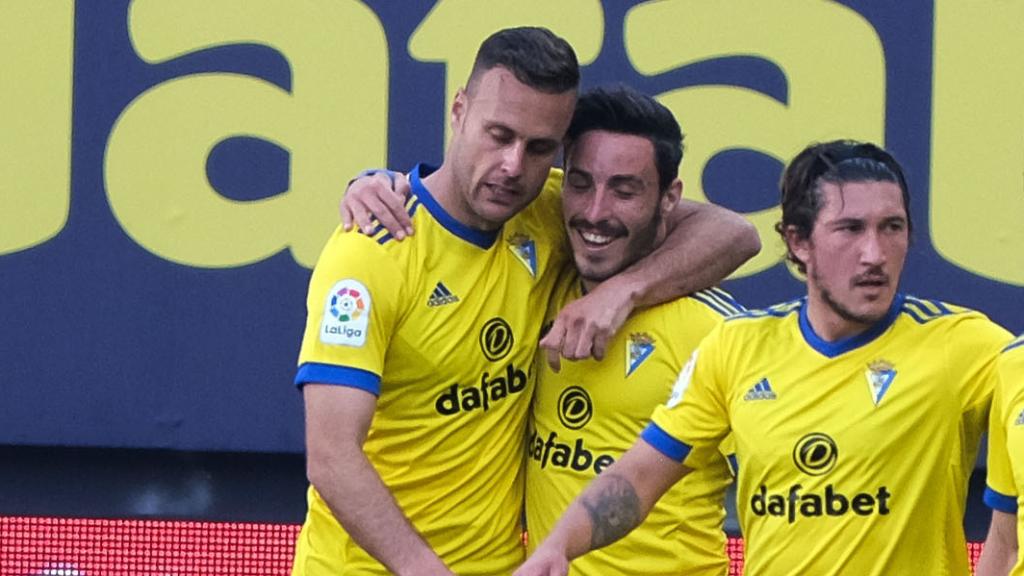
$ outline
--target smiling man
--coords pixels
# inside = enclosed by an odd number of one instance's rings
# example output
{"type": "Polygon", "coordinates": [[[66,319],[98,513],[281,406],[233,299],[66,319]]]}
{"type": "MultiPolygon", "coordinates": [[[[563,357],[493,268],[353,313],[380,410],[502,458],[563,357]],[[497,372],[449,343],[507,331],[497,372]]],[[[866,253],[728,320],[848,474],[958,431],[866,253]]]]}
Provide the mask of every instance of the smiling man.
{"type": "Polygon", "coordinates": [[[962,524],[968,482],[994,390],[996,356],[1010,335],[978,312],[897,292],[910,238],[909,192],[900,166],[888,153],[871,144],[837,141],[808,147],[789,164],[782,179],[782,220],[778,227],[788,247],[788,257],[807,278],[806,298],[728,319],[704,340],[680,375],[667,404],[658,408],[637,444],[600,475],[571,506],[552,533],[517,574],[522,576],[566,574],[569,559],[618,540],[640,523],[658,499],[681,478],[716,461],[720,442],[732,432],[741,466],[737,498],[741,528],[746,539],[746,573],[762,576],[807,575],[970,574],[962,524]]]}
{"type": "MultiPolygon", "coordinates": [[[[308,315],[295,383],[302,388],[305,410],[309,513],[297,540],[294,576],[375,574],[489,576],[509,573],[522,562],[523,442],[535,373],[533,367],[546,307],[559,271],[568,259],[557,196],[562,174],[551,169],[575,106],[579,73],[572,47],[546,29],[527,27],[499,30],[482,43],[466,86],[456,94],[451,111],[452,138],[441,167],[417,166],[410,175],[412,194],[400,207],[417,234],[401,241],[383,228],[366,234],[339,229],[329,240],[312,275],[307,302],[308,315]]],[[[717,281],[749,257],[748,225],[740,216],[715,208],[681,203],[672,214],[674,227],[661,249],[617,276],[621,286],[608,288],[604,309],[620,310],[661,301],[717,281]],[[678,224],[686,220],[686,235],[678,224]]]]}
{"type": "MultiPolygon", "coordinates": [[[[590,481],[624,453],[649,420],[650,413],[670,393],[673,380],[703,337],[730,315],[743,310],[725,291],[714,288],[634,312],[610,343],[605,359],[563,363],[559,372],[540,362],[527,451],[526,515],[531,547],[545,539],[559,516],[590,481]]],[[[575,264],[562,274],[549,307],[549,317],[652,252],[665,241],[667,217],[679,202],[682,186],[677,172],[683,153],[682,132],[672,113],[655,99],[625,87],[589,90],[580,97],[566,137],[566,163],[561,206],[575,264]]],[[[725,454],[719,454],[711,463],[678,483],[637,530],[613,546],[585,555],[571,564],[573,576],[621,575],[626,576],[726,576],[729,566],[723,529],[725,492],[733,479],[725,454]]]]}

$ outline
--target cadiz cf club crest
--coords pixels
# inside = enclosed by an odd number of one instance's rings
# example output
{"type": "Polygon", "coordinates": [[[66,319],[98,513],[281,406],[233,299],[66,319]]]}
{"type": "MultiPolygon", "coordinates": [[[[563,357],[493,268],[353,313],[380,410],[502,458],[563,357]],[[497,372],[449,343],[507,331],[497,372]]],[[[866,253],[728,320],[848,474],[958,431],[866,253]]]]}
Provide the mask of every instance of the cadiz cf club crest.
{"type": "Polygon", "coordinates": [[[626,376],[631,375],[651,354],[655,350],[654,340],[647,333],[634,333],[629,336],[627,344],[626,365],[626,376]]]}
{"type": "Polygon", "coordinates": [[[536,277],[537,267],[536,246],[533,240],[524,234],[517,233],[508,238],[509,248],[516,257],[527,269],[532,277],[536,277]]]}
{"type": "Polygon", "coordinates": [[[874,405],[878,406],[890,387],[896,375],[896,371],[890,362],[883,360],[876,360],[869,365],[865,373],[874,405]]]}

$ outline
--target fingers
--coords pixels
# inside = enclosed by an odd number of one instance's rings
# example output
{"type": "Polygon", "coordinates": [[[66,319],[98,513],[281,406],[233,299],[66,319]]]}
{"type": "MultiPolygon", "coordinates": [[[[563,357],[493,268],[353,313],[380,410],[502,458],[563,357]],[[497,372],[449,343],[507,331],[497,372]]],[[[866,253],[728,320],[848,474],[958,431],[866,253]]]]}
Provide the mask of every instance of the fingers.
{"type": "Polygon", "coordinates": [[[590,357],[592,326],[582,318],[575,318],[569,325],[564,338],[562,349],[562,355],[569,360],[580,360],[590,357]]]}
{"type": "Polygon", "coordinates": [[[405,199],[411,191],[408,180],[404,175],[386,171],[379,171],[370,175],[361,175],[351,182],[342,200],[339,209],[344,229],[349,230],[356,225],[363,233],[369,235],[376,233],[383,227],[396,239],[400,240],[412,234],[412,221],[405,207],[405,199]]]}
{"type": "Polygon", "coordinates": [[[592,349],[591,351],[594,358],[599,361],[604,359],[608,342],[609,336],[608,332],[604,331],[596,331],[592,339],[592,349]]]}
{"type": "Polygon", "coordinates": [[[406,234],[410,236],[414,234],[414,229],[412,225],[411,217],[404,208],[404,204],[411,194],[411,185],[407,176],[403,174],[397,173],[393,182],[393,189],[396,195],[400,200],[403,207],[398,216],[399,222],[404,226],[406,234]]]}
{"type": "Polygon", "coordinates": [[[378,196],[366,195],[358,199],[354,199],[352,206],[355,222],[363,233],[367,235],[372,235],[375,231],[375,215],[381,214],[385,214],[387,211],[385,206],[378,196]]]}
{"type": "Polygon", "coordinates": [[[353,216],[350,209],[346,205],[343,201],[339,203],[339,212],[341,217],[342,223],[343,228],[346,232],[352,230],[353,220],[353,216]]]}
{"type": "Polygon", "coordinates": [[[381,194],[379,199],[384,207],[383,212],[373,212],[380,223],[396,238],[400,240],[411,233],[412,227],[411,219],[405,207],[405,196],[391,189],[392,184],[397,184],[398,179],[393,180],[386,174],[380,173],[373,176],[383,185],[388,187],[388,191],[381,194]]]}
{"type": "Polygon", "coordinates": [[[540,346],[545,350],[546,360],[551,369],[557,374],[560,370],[560,361],[562,346],[562,340],[564,329],[557,319],[548,332],[540,342],[540,346]]]}

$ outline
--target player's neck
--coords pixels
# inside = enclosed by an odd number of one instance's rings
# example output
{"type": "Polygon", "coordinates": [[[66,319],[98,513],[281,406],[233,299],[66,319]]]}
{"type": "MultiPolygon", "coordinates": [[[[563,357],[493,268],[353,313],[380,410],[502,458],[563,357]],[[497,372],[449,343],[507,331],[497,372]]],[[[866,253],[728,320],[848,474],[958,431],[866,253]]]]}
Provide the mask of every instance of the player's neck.
{"type": "Polygon", "coordinates": [[[845,316],[837,311],[825,301],[822,297],[811,292],[808,296],[807,303],[807,320],[816,335],[827,342],[834,342],[856,336],[866,331],[876,324],[873,322],[862,322],[845,316]]]}
{"type": "Polygon", "coordinates": [[[457,188],[458,184],[446,162],[432,173],[422,180],[423,184],[446,213],[460,223],[470,228],[490,232],[496,229],[493,224],[485,221],[475,215],[465,203],[466,193],[457,188]]]}

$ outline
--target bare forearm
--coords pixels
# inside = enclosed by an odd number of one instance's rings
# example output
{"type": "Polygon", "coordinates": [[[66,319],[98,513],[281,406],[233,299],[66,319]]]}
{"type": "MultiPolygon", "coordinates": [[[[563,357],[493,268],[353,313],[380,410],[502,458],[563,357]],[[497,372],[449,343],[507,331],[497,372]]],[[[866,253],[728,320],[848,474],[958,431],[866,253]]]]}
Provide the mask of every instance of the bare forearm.
{"type": "Polygon", "coordinates": [[[976,568],[976,576],[1007,576],[1018,559],[1018,544],[1016,530],[1016,514],[1010,514],[994,510],[988,535],[976,568]]]}
{"type": "Polygon", "coordinates": [[[686,215],[670,215],[667,222],[669,232],[663,243],[649,255],[609,280],[615,282],[619,288],[632,295],[636,307],[650,306],[671,300],[718,284],[760,251],[760,241],[755,228],[740,215],[713,205],[701,205],[696,207],[690,202],[689,207],[676,210],[686,215]]]}
{"type": "Polygon", "coordinates": [[[617,541],[641,523],[651,508],[643,506],[634,486],[626,479],[607,471],[597,477],[566,511],[543,546],[553,547],[564,552],[569,560],[617,541]]]}
{"type": "Polygon", "coordinates": [[[542,546],[549,546],[565,552],[567,558],[572,559],[592,550],[606,546],[620,539],[641,524],[660,497],[690,470],[665,457],[641,440],[622,456],[620,460],[596,477],[571,505],[542,546]]]}
{"type": "Polygon", "coordinates": [[[376,471],[360,449],[341,459],[335,460],[336,464],[322,467],[317,471],[310,469],[310,479],[335,516],[356,543],[395,574],[448,574],[447,568],[407,519],[376,471]]]}

